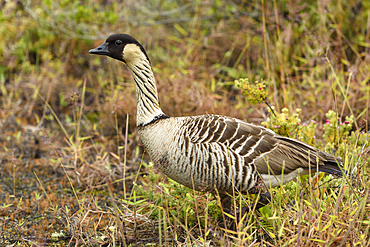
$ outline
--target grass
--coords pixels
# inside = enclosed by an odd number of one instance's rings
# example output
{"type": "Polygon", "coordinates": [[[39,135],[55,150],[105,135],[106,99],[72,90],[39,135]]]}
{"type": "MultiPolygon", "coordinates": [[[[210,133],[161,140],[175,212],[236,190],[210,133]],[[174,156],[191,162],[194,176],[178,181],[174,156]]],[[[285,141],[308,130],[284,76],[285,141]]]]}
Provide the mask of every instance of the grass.
{"type": "MultiPolygon", "coordinates": [[[[98,0],[85,1],[84,6],[78,1],[5,1],[0,8],[0,77],[0,141],[0,218],[3,223],[0,227],[0,243],[18,246],[64,245],[115,246],[368,246],[370,241],[369,122],[370,94],[369,75],[369,4],[358,0],[344,1],[267,1],[244,3],[229,1],[197,2],[165,1],[149,3],[134,1],[116,2],[110,5],[98,0]],[[112,60],[88,55],[88,50],[100,44],[107,35],[117,31],[131,34],[146,46],[157,79],[160,102],[164,112],[171,116],[181,116],[213,113],[235,117],[268,127],[280,134],[299,139],[342,158],[346,169],[355,175],[352,179],[320,175],[302,177],[283,186],[271,190],[273,199],[269,205],[244,216],[235,229],[229,231],[217,199],[208,193],[200,193],[184,187],[158,173],[140,144],[135,128],[135,90],[129,70],[112,60]],[[263,83],[265,92],[248,87],[248,91],[240,91],[233,82],[244,78],[263,83]],[[265,101],[274,107],[276,118],[260,100],[267,95],[265,101]],[[246,101],[257,103],[254,107],[246,101]]],[[[253,195],[236,195],[236,204],[251,205],[258,199],[253,195]]]]}

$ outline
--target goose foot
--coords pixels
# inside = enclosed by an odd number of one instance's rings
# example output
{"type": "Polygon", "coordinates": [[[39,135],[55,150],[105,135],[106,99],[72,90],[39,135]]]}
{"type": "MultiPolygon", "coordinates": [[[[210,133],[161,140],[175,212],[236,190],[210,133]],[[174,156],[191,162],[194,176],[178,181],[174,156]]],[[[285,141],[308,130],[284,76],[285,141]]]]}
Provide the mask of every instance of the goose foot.
{"type": "Polygon", "coordinates": [[[233,209],[231,197],[224,197],[222,201],[223,212],[224,212],[225,225],[221,224],[226,228],[232,230],[236,230],[238,225],[243,219],[244,215],[248,213],[252,210],[257,210],[267,205],[271,200],[271,195],[268,191],[260,195],[260,197],[258,201],[253,204],[249,207],[245,207],[233,209]],[[230,215],[234,217],[230,217],[227,215],[230,215]]]}
{"type": "Polygon", "coordinates": [[[255,209],[258,209],[263,207],[270,203],[271,199],[271,195],[269,191],[265,192],[264,194],[260,194],[260,197],[258,201],[255,205],[255,209]]]}

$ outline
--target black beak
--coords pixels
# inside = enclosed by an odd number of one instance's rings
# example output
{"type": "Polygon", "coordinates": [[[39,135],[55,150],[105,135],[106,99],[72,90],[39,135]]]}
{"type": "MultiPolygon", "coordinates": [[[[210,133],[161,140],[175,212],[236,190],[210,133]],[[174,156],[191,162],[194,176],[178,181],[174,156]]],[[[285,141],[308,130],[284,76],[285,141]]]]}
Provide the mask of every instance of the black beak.
{"type": "Polygon", "coordinates": [[[108,43],[104,43],[102,44],[96,48],[95,49],[91,49],[89,52],[90,54],[105,55],[110,55],[110,52],[108,50],[108,43]]]}

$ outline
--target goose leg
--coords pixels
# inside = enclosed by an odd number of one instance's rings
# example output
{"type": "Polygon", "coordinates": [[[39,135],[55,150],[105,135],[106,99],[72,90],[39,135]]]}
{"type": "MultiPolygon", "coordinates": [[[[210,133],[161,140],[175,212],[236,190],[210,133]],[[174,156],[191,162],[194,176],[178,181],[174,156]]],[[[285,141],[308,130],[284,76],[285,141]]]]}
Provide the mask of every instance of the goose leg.
{"type": "Polygon", "coordinates": [[[253,209],[257,210],[267,205],[271,200],[271,195],[268,191],[266,192],[260,195],[260,196],[259,200],[250,206],[237,209],[233,208],[233,202],[232,197],[229,196],[225,194],[226,195],[220,195],[221,203],[223,212],[227,214],[224,214],[224,221],[225,225],[221,224],[226,228],[232,230],[236,230],[238,226],[238,224],[245,214],[249,212],[253,209]],[[231,218],[227,215],[235,215],[236,219],[231,218]]]}
{"type": "Polygon", "coordinates": [[[271,195],[269,191],[265,192],[264,194],[260,194],[260,197],[258,201],[255,205],[255,209],[258,209],[263,207],[270,203],[271,199],[271,195]]]}
{"type": "Polygon", "coordinates": [[[232,199],[229,195],[225,194],[221,194],[220,197],[222,209],[227,212],[231,210],[232,208],[232,199]]]}
{"type": "MultiPolygon", "coordinates": [[[[258,201],[249,208],[253,209],[253,208],[257,209],[261,208],[265,206],[270,203],[271,199],[271,195],[269,191],[266,192],[260,195],[260,197],[258,201]]],[[[232,200],[232,199],[229,195],[223,194],[221,194],[220,197],[222,207],[223,211],[227,212],[228,214],[231,210],[233,205],[232,200]]],[[[249,210],[246,206],[245,209],[243,211],[247,212],[249,210]]]]}

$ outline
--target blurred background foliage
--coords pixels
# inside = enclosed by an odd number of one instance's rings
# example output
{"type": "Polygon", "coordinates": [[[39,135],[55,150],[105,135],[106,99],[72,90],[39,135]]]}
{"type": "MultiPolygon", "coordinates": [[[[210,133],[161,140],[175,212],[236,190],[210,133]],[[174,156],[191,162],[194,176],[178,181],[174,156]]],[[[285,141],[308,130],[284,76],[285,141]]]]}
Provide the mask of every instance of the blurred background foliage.
{"type": "MultiPolygon", "coordinates": [[[[0,73],[1,117],[5,119],[15,115],[20,123],[44,128],[55,136],[65,136],[67,145],[80,136],[102,141],[100,155],[128,144],[124,158],[137,164],[139,144],[135,129],[136,100],[135,87],[128,69],[122,64],[114,60],[88,54],[88,50],[102,43],[110,33],[128,33],[144,45],[151,60],[157,81],[160,101],[164,112],[171,116],[181,116],[211,113],[231,116],[265,126],[282,135],[298,139],[340,156],[361,148],[356,145],[362,143],[362,150],[369,145],[367,134],[369,118],[370,90],[370,16],[370,2],[357,0],[345,1],[227,1],[115,1],[101,0],[77,1],[26,0],[22,1],[9,0],[1,1],[0,22],[0,73]],[[263,101],[269,103],[277,113],[272,115],[270,110],[263,101]],[[118,141],[105,142],[116,137],[120,136],[118,141]],[[247,81],[258,82],[254,86],[247,81]]],[[[80,161],[88,159],[97,162],[85,153],[80,161]]]]}
{"type": "Polygon", "coordinates": [[[357,123],[369,119],[368,112],[364,115],[364,109],[369,107],[370,74],[369,33],[370,23],[369,18],[370,2],[357,0],[343,1],[197,1],[111,1],[105,0],[71,1],[31,0],[17,1],[1,1],[0,22],[0,70],[1,94],[9,98],[1,103],[3,107],[13,107],[12,102],[17,102],[18,110],[31,117],[40,119],[45,110],[38,94],[44,98],[65,121],[64,115],[71,115],[73,94],[80,97],[82,81],[86,79],[85,115],[91,120],[101,124],[106,134],[115,129],[114,112],[122,123],[128,113],[133,116],[130,121],[130,131],[134,129],[135,101],[134,86],[127,68],[112,59],[88,56],[88,50],[101,43],[109,34],[118,32],[131,34],[146,47],[157,77],[161,105],[166,113],[172,116],[192,115],[206,113],[225,114],[258,123],[262,122],[267,111],[264,104],[253,107],[245,103],[241,93],[232,86],[235,79],[247,76],[252,81],[266,79],[268,96],[266,100],[278,110],[285,107],[291,109],[302,108],[302,119],[315,119],[320,123],[325,124],[325,113],[334,108],[340,109],[341,116],[352,114],[357,116],[357,123]]]}

